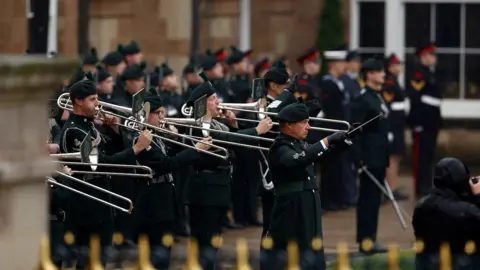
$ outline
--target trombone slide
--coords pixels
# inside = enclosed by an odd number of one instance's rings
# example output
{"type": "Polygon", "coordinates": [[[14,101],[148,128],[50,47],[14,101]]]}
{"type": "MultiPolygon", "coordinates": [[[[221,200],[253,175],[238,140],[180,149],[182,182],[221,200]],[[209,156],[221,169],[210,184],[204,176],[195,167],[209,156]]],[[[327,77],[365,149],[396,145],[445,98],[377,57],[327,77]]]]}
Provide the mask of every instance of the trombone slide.
{"type": "MultiPolygon", "coordinates": [[[[212,139],[213,142],[215,142],[232,145],[242,147],[256,149],[264,151],[269,151],[269,148],[257,146],[245,144],[233,142],[221,140],[216,139],[212,139]]],[[[195,136],[191,136],[194,138],[200,138],[202,137],[195,136]]]]}
{"type": "Polygon", "coordinates": [[[106,175],[127,176],[140,177],[153,178],[153,173],[152,169],[146,166],[138,165],[115,164],[89,163],[78,162],[62,161],[54,161],[54,163],[60,163],[66,165],[78,165],[93,166],[93,165],[102,167],[123,168],[138,169],[147,171],[147,174],[127,173],[106,172],[86,171],[72,171],[72,173],[92,174],[99,175],[106,175]]]}
{"type": "Polygon", "coordinates": [[[133,204],[131,200],[125,197],[102,188],[82,180],[63,173],[58,171],[55,172],[62,176],[74,181],[85,185],[110,195],[127,202],[129,204],[129,208],[124,208],[109,202],[93,196],[84,192],[78,190],[56,181],[51,177],[47,177],[47,182],[51,184],[59,186],[78,194],[86,197],[101,203],[119,210],[130,214],[133,209],[133,204]]]}

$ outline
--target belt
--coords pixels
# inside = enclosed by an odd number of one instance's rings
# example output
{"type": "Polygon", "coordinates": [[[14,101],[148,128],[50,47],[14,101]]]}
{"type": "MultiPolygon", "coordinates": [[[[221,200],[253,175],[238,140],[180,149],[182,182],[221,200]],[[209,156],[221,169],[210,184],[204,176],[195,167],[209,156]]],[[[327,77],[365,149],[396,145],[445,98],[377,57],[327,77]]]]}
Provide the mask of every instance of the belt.
{"type": "Polygon", "coordinates": [[[52,221],[63,221],[61,222],[65,221],[66,215],[65,211],[61,210],[60,210],[55,214],[49,214],[49,220],[52,221]]]}
{"type": "Polygon", "coordinates": [[[304,190],[315,190],[315,188],[311,188],[308,184],[302,181],[303,182],[294,182],[278,184],[275,184],[274,188],[274,192],[276,196],[279,196],[291,193],[300,192],[304,190]]]}
{"type": "Polygon", "coordinates": [[[151,179],[146,182],[147,185],[163,183],[167,182],[171,182],[173,181],[169,181],[168,178],[169,177],[164,176],[166,175],[160,175],[162,176],[157,176],[151,179]]]}

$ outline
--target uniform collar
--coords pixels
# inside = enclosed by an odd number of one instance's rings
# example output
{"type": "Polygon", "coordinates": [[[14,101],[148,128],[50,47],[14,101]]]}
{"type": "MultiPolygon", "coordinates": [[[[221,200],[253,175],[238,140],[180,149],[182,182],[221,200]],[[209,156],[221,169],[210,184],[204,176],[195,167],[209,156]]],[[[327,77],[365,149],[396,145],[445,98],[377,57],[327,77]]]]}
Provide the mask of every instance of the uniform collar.
{"type": "Polygon", "coordinates": [[[288,142],[295,143],[300,142],[300,141],[293,137],[282,132],[281,131],[279,137],[283,140],[290,141],[288,142]]]}
{"type": "Polygon", "coordinates": [[[72,112],[69,117],[69,119],[71,122],[76,124],[87,128],[91,128],[93,122],[93,118],[91,118],[84,116],[76,114],[72,112]]]}

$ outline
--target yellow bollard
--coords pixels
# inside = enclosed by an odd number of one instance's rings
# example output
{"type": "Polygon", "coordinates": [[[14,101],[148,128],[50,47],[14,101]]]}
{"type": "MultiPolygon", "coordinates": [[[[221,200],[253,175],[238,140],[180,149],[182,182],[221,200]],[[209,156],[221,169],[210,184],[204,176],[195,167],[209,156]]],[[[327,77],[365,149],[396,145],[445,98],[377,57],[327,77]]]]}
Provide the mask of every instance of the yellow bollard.
{"type": "Polygon", "coordinates": [[[221,235],[214,235],[211,240],[211,244],[214,248],[218,249],[222,246],[223,242],[223,239],[221,235]]]}
{"type": "Polygon", "coordinates": [[[469,256],[476,252],[476,246],[474,241],[470,240],[465,244],[464,253],[465,251],[466,255],[470,255],[469,256]]]}
{"type": "Polygon", "coordinates": [[[40,255],[39,270],[56,270],[58,269],[53,263],[51,260],[50,246],[50,242],[48,236],[44,235],[41,239],[40,251],[40,255]]]}
{"type": "Polygon", "coordinates": [[[136,270],[155,270],[155,268],[151,265],[150,258],[150,250],[148,237],[145,235],[140,235],[138,241],[138,258],[136,270]]]}
{"type": "Polygon", "coordinates": [[[418,254],[422,253],[424,250],[425,246],[423,241],[419,240],[417,240],[416,242],[415,240],[414,247],[414,251],[418,254]]]}
{"type": "MultiPolygon", "coordinates": [[[[71,246],[74,245],[75,241],[75,237],[72,232],[66,232],[64,235],[64,241],[67,246],[71,246]]],[[[75,269],[75,265],[71,265],[73,266],[70,268],[62,267],[62,270],[73,270],[75,269]]]]}
{"type": "Polygon", "coordinates": [[[124,240],[123,234],[118,232],[115,232],[112,237],[112,241],[114,245],[119,245],[123,244],[124,240]]]}
{"type": "Polygon", "coordinates": [[[239,238],[241,239],[237,239],[237,265],[236,270],[252,270],[251,266],[249,265],[248,256],[248,248],[247,241],[243,238],[239,238]]]}
{"type": "Polygon", "coordinates": [[[288,243],[287,248],[287,265],[286,270],[300,270],[299,261],[299,253],[298,246],[296,242],[291,241],[291,242],[288,243]]]}
{"type": "Polygon", "coordinates": [[[98,236],[97,235],[93,235],[90,239],[90,244],[89,261],[85,269],[86,270],[104,270],[100,258],[101,251],[100,244],[100,240],[98,236]]]}
{"type": "Polygon", "coordinates": [[[262,239],[261,244],[262,248],[266,250],[271,250],[273,247],[273,240],[270,236],[266,236],[262,239]]]}
{"type": "Polygon", "coordinates": [[[198,261],[199,250],[197,241],[191,238],[188,243],[188,252],[186,266],[182,269],[185,270],[202,270],[202,269],[198,261]]]}
{"type": "Polygon", "coordinates": [[[443,243],[440,248],[440,270],[452,270],[451,255],[450,247],[448,243],[443,243]]]}
{"type": "Polygon", "coordinates": [[[399,266],[399,262],[398,247],[396,244],[390,244],[388,248],[387,261],[388,259],[388,270],[400,270],[399,266]]]}
{"type": "Polygon", "coordinates": [[[346,242],[342,242],[338,244],[337,249],[337,261],[336,270],[350,270],[350,266],[348,254],[348,246],[346,242]]]}
{"type": "Polygon", "coordinates": [[[316,237],[314,238],[313,238],[311,243],[312,249],[312,250],[316,251],[320,251],[323,247],[323,242],[321,238],[317,237],[316,237]]]}

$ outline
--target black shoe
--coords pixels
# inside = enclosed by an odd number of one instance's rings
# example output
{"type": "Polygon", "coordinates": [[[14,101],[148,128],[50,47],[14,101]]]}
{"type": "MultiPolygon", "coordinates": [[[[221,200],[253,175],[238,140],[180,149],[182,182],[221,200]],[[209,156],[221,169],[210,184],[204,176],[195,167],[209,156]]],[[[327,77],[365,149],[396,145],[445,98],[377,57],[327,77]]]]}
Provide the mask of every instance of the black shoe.
{"type": "Polygon", "coordinates": [[[263,223],[257,220],[253,220],[248,222],[248,226],[255,227],[262,227],[263,225],[263,223]]]}
{"type": "Polygon", "coordinates": [[[244,225],[230,221],[224,224],[224,227],[228,229],[241,229],[245,227],[244,225]]]}
{"type": "Polygon", "coordinates": [[[359,248],[359,252],[364,254],[367,255],[371,255],[379,253],[385,253],[388,251],[387,247],[382,245],[377,242],[375,242],[370,250],[367,251],[365,250],[360,246],[359,248]]]}

